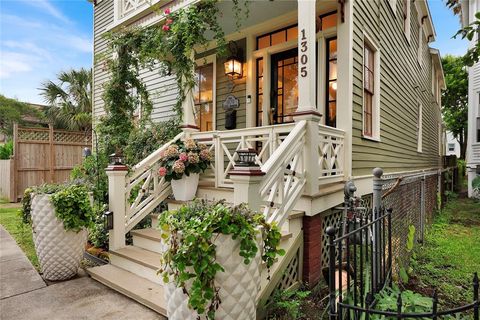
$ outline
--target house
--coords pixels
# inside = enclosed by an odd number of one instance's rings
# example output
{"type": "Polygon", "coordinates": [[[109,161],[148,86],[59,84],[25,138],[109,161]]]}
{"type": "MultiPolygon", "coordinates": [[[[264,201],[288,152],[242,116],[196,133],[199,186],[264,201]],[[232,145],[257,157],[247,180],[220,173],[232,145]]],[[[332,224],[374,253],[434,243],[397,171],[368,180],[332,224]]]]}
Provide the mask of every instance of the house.
{"type": "Polygon", "coordinates": [[[447,142],[445,153],[446,156],[454,155],[458,158],[460,158],[460,145],[457,139],[455,139],[452,133],[448,131],[447,130],[446,137],[446,144],[447,142]]]}
{"type": "MultiPolygon", "coordinates": [[[[304,281],[313,286],[319,281],[327,258],[324,229],[341,218],[331,212],[344,202],[344,182],[353,178],[360,195],[372,194],[372,168],[382,167],[389,176],[428,172],[441,168],[445,148],[440,110],[441,89],[445,86],[439,51],[428,46],[436,37],[427,2],[406,0],[324,1],[299,0],[295,1],[252,1],[250,14],[238,32],[233,24],[232,2],[219,2],[221,21],[229,41],[233,42],[243,69],[235,80],[225,73],[224,58],[216,56],[213,43],[207,52],[198,52],[196,72],[203,82],[183,102],[183,133],[205,143],[216,156],[211,170],[200,178],[197,196],[210,199],[224,199],[233,203],[245,201],[281,226],[284,234],[281,245],[288,253],[274,265],[269,277],[263,272],[260,299],[267,299],[275,288],[288,288],[304,281]],[[254,174],[249,171],[236,172],[237,149],[256,148],[258,169],[254,174]],[[237,106],[235,118],[222,107],[228,98],[237,106]]],[[[91,271],[91,276],[161,313],[165,312],[163,298],[153,299],[154,292],[160,294],[162,281],[156,274],[160,249],[158,232],[152,229],[131,231],[134,246],[125,246],[125,234],[171,193],[168,183],[159,183],[154,168],[160,154],[159,149],[134,167],[130,174],[118,167],[109,171],[110,210],[114,212],[114,226],[110,233],[111,264],[91,271]],[[125,204],[130,190],[140,184],[142,196],[130,206],[125,204]]],[[[96,0],[94,14],[95,54],[105,52],[107,45],[102,33],[124,26],[163,23],[157,12],[170,8],[174,11],[185,6],[195,6],[198,1],[96,0]]],[[[173,77],[161,77],[153,70],[144,70],[140,75],[151,92],[162,92],[155,97],[152,119],[160,122],[172,116],[177,94],[173,77]]],[[[102,85],[109,76],[100,63],[94,66],[94,118],[102,114],[102,85]]],[[[179,201],[167,200],[170,208],[181,206],[179,201]]]]}
{"type": "MultiPolygon", "coordinates": [[[[470,198],[473,193],[472,182],[474,178],[480,174],[480,97],[480,63],[476,62],[473,66],[468,68],[468,121],[467,147],[466,154],[466,159],[468,182],[468,194],[470,198]]],[[[466,26],[475,21],[475,15],[480,9],[480,2],[476,0],[461,1],[461,20],[462,26],[466,26]]],[[[478,43],[477,33],[470,42],[469,47],[472,48],[478,43]]]]}

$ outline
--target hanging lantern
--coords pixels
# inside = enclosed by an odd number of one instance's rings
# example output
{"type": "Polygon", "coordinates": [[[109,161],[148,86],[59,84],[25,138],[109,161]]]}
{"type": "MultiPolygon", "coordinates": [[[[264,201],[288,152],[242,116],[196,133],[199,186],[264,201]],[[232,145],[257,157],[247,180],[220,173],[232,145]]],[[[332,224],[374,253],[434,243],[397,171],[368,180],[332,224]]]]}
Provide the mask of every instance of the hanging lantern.
{"type": "Polygon", "coordinates": [[[224,64],[225,70],[225,74],[230,77],[235,79],[237,78],[241,78],[243,73],[243,60],[240,56],[239,54],[239,50],[236,43],[232,41],[229,44],[229,50],[231,55],[227,58],[224,64]]]}

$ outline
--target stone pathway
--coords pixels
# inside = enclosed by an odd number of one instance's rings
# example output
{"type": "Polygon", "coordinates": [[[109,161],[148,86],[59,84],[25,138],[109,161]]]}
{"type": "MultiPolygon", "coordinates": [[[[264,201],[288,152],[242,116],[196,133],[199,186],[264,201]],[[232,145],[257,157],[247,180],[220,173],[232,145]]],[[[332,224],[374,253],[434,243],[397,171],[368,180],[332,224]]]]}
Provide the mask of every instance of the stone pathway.
{"type": "Polygon", "coordinates": [[[57,282],[47,285],[33,267],[16,243],[4,228],[0,224],[0,320],[64,320],[85,320],[90,319],[123,320],[131,319],[138,320],[164,319],[162,316],[126,297],[91,279],[83,271],[81,276],[69,281],[57,282]]]}

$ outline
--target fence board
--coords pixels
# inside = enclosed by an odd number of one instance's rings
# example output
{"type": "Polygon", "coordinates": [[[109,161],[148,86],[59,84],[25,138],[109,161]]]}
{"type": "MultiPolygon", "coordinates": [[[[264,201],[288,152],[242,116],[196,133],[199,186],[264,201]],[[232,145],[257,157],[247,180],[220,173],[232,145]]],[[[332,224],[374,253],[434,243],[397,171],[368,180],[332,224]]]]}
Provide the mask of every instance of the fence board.
{"type": "Polygon", "coordinates": [[[52,126],[48,128],[24,128],[14,124],[14,155],[12,163],[13,171],[12,177],[10,180],[10,185],[13,191],[12,201],[20,199],[23,195],[24,189],[31,186],[40,185],[44,183],[61,183],[69,180],[70,172],[74,167],[82,162],[82,152],[85,147],[91,147],[92,141],[91,135],[82,132],[59,130],[54,130],[52,126]]]}
{"type": "Polygon", "coordinates": [[[0,197],[6,198],[10,201],[14,201],[14,186],[12,182],[14,173],[13,172],[14,167],[13,166],[13,159],[7,160],[0,160],[0,197]]]}

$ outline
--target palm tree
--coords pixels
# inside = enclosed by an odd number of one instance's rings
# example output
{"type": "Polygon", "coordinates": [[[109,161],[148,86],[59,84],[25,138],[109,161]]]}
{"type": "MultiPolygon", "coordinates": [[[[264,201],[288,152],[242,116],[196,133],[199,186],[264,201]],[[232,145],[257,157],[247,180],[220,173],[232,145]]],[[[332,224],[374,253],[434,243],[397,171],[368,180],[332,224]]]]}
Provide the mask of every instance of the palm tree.
{"type": "Polygon", "coordinates": [[[78,70],[61,71],[58,75],[58,81],[56,82],[49,80],[42,83],[39,89],[45,101],[49,106],[45,110],[46,115],[53,123],[55,127],[65,129],[86,131],[92,129],[92,73],[91,69],[86,69],[82,68],[78,70]]]}

